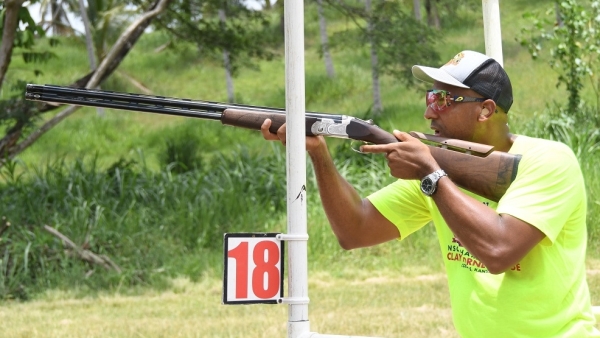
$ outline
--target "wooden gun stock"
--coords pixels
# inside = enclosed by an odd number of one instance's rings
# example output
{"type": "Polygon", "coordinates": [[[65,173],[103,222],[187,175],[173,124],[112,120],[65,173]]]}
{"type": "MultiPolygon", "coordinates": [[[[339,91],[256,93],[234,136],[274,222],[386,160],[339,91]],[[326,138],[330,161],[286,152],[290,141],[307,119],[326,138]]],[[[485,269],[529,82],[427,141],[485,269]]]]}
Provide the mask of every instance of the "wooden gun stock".
{"type": "Polygon", "coordinates": [[[507,190],[516,177],[518,166],[521,156],[498,151],[493,151],[484,157],[481,157],[439,147],[429,146],[432,154],[442,169],[446,172],[453,182],[462,188],[493,201],[498,202],[507,190]]]}

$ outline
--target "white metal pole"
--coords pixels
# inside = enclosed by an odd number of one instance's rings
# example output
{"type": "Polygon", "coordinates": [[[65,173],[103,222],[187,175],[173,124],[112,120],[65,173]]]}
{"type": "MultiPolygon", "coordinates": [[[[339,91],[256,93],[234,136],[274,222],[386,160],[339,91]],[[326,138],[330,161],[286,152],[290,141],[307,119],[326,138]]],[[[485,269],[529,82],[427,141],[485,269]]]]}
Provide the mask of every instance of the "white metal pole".
{"type": "Polygon", "coordinates": [[[482,5],[484,29],[484,34],[486,54],[487,55],[493,58],[503,66],[502,38],[501,31],[499,0],[482,0],[482,5]]]}
{"type": "MultiPolygon", "coordinates": [[[[287,197],[287,230],[289,236],[307,237],[306,168],[305,119],[304,15],[304,7],[303,0],[286,0],[284,7],[286,102],[287,139],[286,143],[287,197]]],[[[297,338],[306,333],[310,332],[310,324],[308,318],[308,281],[307,244],[306,240],[288,240],[288,297],[286,301],[288,305],[288,338],[297,338]]]]}

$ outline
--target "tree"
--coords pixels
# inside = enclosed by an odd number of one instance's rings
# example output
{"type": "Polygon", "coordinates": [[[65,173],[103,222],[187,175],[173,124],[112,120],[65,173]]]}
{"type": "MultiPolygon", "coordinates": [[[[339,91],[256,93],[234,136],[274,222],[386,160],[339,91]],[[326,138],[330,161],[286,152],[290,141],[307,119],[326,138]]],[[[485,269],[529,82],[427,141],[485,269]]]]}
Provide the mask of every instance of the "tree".
{"type": "Polygon", "coordinates": [[[367,17],[367,38],[369,43],[371,66],[372,83],[373,99],[373,111],[375,116],[377,116],[381,113],[383,109],[383,105],[381,99],[379,76],[378,58],[376,44],[376,38],[374,30],[375,29],[374,24],[375,19],[371,10],[371,0],[365,0],[365,10],[367,17]]]}
{"type": "MultiPolygon", "coordinates": [[[[584,86],[584,82],[589,81],[596,96],[596,106],[600,105],[599,79],[597,74],[600,69],[600,11],[600,0],[592,0],[589,7],[583,5],[579,2],[574,0],[564,0],[554,6],[555,15],[542,17],[534,13],[528,13],[524,15],[532,20],[532,27],[522,29],[521,45],[526,46],[535,60],[542,51],[544,43],[548,43],[551,58],[549,62],[551,67],[559,73],[557,86],[564,85],[569,93],[568,102],[568,111],[573,114],[579,109],[581,102],[581,92],[584,86]]],[[[554,9],[550,9],[545,13],[550,15],[554,9]]]]}
{"type": "MultiPolygon", "coordinates": [[[[9,0],[0,4],[0,28],[2,31],[2,39],[0,45],[0,90],[6,82],[6,73],[11,62],[14,50],[14,48],[22,48],[21,54],[26,63],[43,62],[54,55],[48,51],[36,51],[34,47],[36,35],[43,35],[44,31],[40,26],[36,25],[27,8],[23,7],[24,0],[9,0]]],[[[22,98],[14,98],[4,101],[0,101],[0,126],[13,122],[17,128],[22,129],[30,125],[30,121],[35,112],[31,103],[25,102],[22,98]]],[[[0,154],[5,155],[4,149],[14,146],[18,140],[20,134],[12,133],[0,140],[0,154]]],[[[39,73],[39,71],[34,69],[34,73],[39,73]]]]}
{"type": "Polygon", "coordinates": [[[84,0],[78,0],[79,7],[79,11],[81,16],[83,25],[84,25],[86,46],[87,51],[91,70],[95,69],[97,64],[95,50],[93,42],[92,29],[91,24],[89,18],[87,14],[87,10],[85,5],[84,0]]]}
{"type": "Polygon", "coordinates": [[[533,58],[537,59],[545,49],[550,53],[549,64],[558,74],[557,87],[565,86],[568,93],[568,100],[565,106],[555,98],[553,104],[547,106],[545,113],[527,124],[530,133],[538,137],[553,139],[564,143],[571,148],[580,161],[597,158],[600,151],[600,99],[598,70],[600,72],[600,0],[592,0],[589,4],[571,0],[558,2],[541,17],[533,12],[524,15],[532,20],[532,27],[522,29],[521,44],[527,47],[533,58]],[[587,97],[591,97],[595,102],[587,102],[581,97],[584,89],[587,97]],[[585,90],[587,86],[592,90],[585,90]]]}
{"type": "MultiPolygon", "coordinates": [[[[223,49],[223,63],[225,71],[228,102],[233,103],[235,100],[234,95],[235,97],[233,86],[233,74],[232,67],[229,55],[229,51],[227,49],[223,49]]],[[[225,11],[223,8],[218,10],[220,22],[225,26],[226,18],[225,11]]]]}
{"type": "Polygon", "coordinates": [[[2,4],[0,4],[0,15],[1,19],[0,26],[2,30],[2,38],[0,46],[0,90],[4,82],[4,78],[10,64],[14,47],[22,47],[30,50],[34,43],[34,36],[37,34],[43,34],[39,26],[36,25],[27,9],[22,7],[25,0],[7,0],[2,4]],[[26,28],[22,29],[18,26],[21,22],[26,28]]]}
{"type": "Polygon", "coordinates": [[[317,0],[317,8],[319,20],[320,32],[321,45],[321,49],[325,64],[326,71],[329,78],[335,78],[335,73],[333,63],[329,49],[329,45],[327,31],[327,26],[325,17],[323,11],[323,0],[317,0]]]}
{"type": "Polygon", "coordinates": [[[407,85],[415,83],[410,68],[415,64],[434,64],[439,63],[439,54],[433,49],[433,44],[439,42],[441,33],[419,22],[409,10],[403,8],[401,1],[378,1],[373,4],[370,10],[350,0],[327,0],[330,5],[337,9],[344,15],[354,22],[358,29],[348,30],[335,33],[332,37],[332,47],[353,48],[362,48],[366,45],[369,46],[374,92],[374,111],[377,111],[377,104],[378,100],[375,94],[380,74],[387,74],[407,85]]]}
{"type": "MultiPolygon", "coordinates": [[[[85,5],[84,0],[78,0],[79,8],[79,12],[81,16],[82,22],[84,26],[86,47],[90,66],[90,71],[96,69],[97,64],[95,50],[93,40],[93,34],[91,24],[89,18],[87,14],[87,10],[85,5]]],[[[96,108],[98,116],[104,116],[104,112],[103,108],[96,108]]],[[[101,89],[99,85],[96,89],[101,89]]]]}
{"type": "Polygon", "coordinates": [[[420,0],[413,0],[413,9],[415,17],[416,20],[420,22],[422,21],[421,7],[420,0]]]}
{"type": "Polygon", "coordinates": [[[67,12],[72,11],[72,4],[67,1],[55,0],[42,0],[40,10],[43,19],[40,25],[44,27],[44,31],[51,31],[55,35],[67,35],[74,34],[74,30],[67,16],[67,12]],[[49,17],[49,22],[45,19],[49,17]]]}
{"type": "Polygon", "coordinates": [[[430,27],[434,27],[436,29],[441,29],[441,23],[440,16],[438,10],[437,0],[425,0],[425,6],[427,17],[427,22],[430,27]]]}
{"type": "MultiPolygon", "coordinates": [[[[157,22],[157,27],[165,30],[173,37],[173,41],[179,44],[193,43],[197,48],[199,57],[218,58],[222,60],[226,71],[226,82],[232,77],[236,76],[241,67],[256,67],[251,61],[256,58],[269,59],[273,57],[270,47],[274,40],[268,32],[270,23],[267,18],[262,12],[249,9],[240,0],[175,0],[166,15],[157,22]],[[219,15],[219,11],[223,11],[223,15],[219,15]]],[[[234,90],[232,83],[230,89],[234,90]]],[[[234,95],[230,95],[231,100],[234,95]]]]}
{"type": "MultiPolygon", "coordinates": [[[[31,121],[46,112],[56,109],[56,105],[46,104],[33,105],[21,98],[0,103],[4,106],[0,110],[5,113],[0,117],[0,123],[10,125],[5,135],[0,141],[0,152],[4,158],[0,163],[0,167],[6,163],[6,159],[12,159],[36,141],[49,130],[76,111],[79,107],[71,106],[52,117],[41,126],[31,131],[25,127],[31,126],[31,121]],[[10,114],[20,109],[25,110],[15,114],[10,114]]],[[[145,30],[156,16],[163,12],[170,0],[156,0],[144,13],[127,28],[116,42],[97,68],[74,82],[71,86],[77,87],[94,88],[103,82],[108,76],[114,72],[145,30]]],[[[18,24],[7,25],[6,22],[17,22],[18,15],[13,13],[23,12],[22,0],[14,0],[6,4],[12,6],[9,11],[4,11],[6,7],[2,8],[5,15],[3,30],[3,35],[18,37],[20,32],[18,24]]],[[[2,44],[10,44],[9,40],[3,39],[2,44]]],[[[20,41],[15,38],[10,41],[20,41]]],[[[0,75],[5,75],[5,69],[0,75]]],[[[13,43],[11,47],[11,56],[13,43]]]]}

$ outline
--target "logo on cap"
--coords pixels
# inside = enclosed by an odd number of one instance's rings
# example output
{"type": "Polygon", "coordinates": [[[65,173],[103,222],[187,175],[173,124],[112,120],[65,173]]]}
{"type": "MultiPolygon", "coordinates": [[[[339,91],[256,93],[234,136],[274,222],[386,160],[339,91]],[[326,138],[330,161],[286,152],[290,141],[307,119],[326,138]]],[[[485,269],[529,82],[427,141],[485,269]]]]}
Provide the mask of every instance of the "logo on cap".
{"type": "Polygon", "coordinates": [[[445,66],[450,65],[454,65],[454,66],[458,65],[459,62],[464,58],[464,54],[461,52],[456,55],[449,61],[445,64],[445,66]]]}

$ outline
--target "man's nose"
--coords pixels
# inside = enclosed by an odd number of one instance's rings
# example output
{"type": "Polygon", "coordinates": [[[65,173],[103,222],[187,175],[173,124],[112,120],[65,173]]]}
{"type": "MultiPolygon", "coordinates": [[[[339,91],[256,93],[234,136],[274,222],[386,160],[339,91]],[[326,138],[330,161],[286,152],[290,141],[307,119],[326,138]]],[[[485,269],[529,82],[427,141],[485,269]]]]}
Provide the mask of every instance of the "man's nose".
{"type": "Polygon", "coordinates": [[[435,119],[439,117],[438,113],[434,111],[434,109],[429,106],[427,106],[425,111],[424,114],[424,118],[429,120],[431,119],[435,119]]]}

